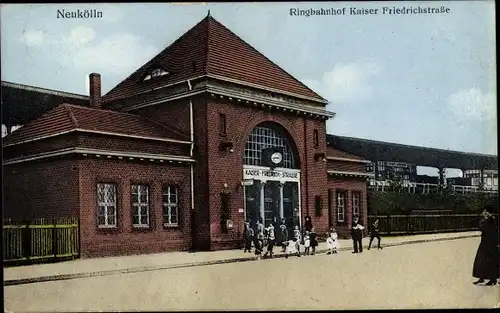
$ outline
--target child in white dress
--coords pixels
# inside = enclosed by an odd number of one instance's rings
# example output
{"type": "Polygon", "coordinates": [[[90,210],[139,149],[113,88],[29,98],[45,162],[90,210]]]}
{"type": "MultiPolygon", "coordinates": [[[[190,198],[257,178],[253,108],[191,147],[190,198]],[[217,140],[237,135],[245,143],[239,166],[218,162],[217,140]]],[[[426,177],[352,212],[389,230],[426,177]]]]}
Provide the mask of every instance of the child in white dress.
{"type": "Polygon", "coordinates": [[[304,243],[305,251],[305,255],[309,255],[310,245],[311,247],[310,242],[310,232],[308,231],[306,231],[304,237],[304,243]]]}
{"type": "Polygon", "coordinates": [[[288,258],[288,256],[293,255],[295,255],[299,257],[301,256],[299,250],[296,248],[298,247],[297,242],[295,238],[291,239],[293,240],[289,240],[284,243],[286,247],[285,250],[285,258],[288,258]]]}
{"type": "Polygon", "coordinates": [[[293,239],[295,243],[297,251],[298,251],[300,257],[300,249],[301,239],[301,234],[298,226],[294,226],[294,235],[293,239]]]}
{"type": "Polygon", "coordinates": [[[338,235],[336,232],[335,228],[332,228],[330,233],[328,234],[327,235],[327,240],[326,238],[328,251],[327,255],[328,254],[337,254],[337,250],[339,249],[338,235]]]}

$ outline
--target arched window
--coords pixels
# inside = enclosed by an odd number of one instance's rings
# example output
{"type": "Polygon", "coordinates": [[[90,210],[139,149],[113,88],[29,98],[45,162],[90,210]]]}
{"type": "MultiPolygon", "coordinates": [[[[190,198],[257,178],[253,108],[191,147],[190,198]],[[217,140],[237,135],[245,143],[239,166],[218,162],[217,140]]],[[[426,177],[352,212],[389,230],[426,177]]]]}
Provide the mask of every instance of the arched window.
{"type": "Polygon", "coordinates": [[[253,129],[246,143],[244,157],[244,164],[247,165],[262,166],[261,159],[263,149],[275,147],[283,148],[283,168],[299,168],[298,158],[291,143],[285,134],[285,132],[279,125],[273,124],[261,124],[253,129]]]}

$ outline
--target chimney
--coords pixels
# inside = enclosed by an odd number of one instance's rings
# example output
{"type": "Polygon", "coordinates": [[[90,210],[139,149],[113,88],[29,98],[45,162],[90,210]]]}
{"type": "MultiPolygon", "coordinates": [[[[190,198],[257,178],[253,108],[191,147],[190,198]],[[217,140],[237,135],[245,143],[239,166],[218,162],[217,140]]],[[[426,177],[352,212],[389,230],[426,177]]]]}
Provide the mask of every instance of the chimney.
{"type": "Polygon", "coordinates": [[[92,73],[89,75],[90,85],[89,83],[90,95],[90,107],[95,108],[101,108],[101,75],[97,73],[92,73]]]}

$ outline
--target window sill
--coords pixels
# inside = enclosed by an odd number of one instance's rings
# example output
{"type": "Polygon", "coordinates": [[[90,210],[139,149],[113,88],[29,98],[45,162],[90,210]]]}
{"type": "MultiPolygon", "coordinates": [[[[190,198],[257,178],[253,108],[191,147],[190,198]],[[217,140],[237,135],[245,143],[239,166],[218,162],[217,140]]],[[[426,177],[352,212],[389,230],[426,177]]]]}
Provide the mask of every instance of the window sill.
{"type": "Polygon", "coordinates": [[[120,231],[120,229],[116,226],[98,226],[97,228],[97,232],[102,233],[119,233],[120,231]]]}
{"type": "Polygon", "coordinates": [[[177,224],[168,224],[164,223],[163,226],[164,229],[180,229],[180,226],[177,224]]]}
{"type": "Polygon", "coordinates": [[[148,232],[153,231],[153,229],[150,225],[146,226],[133,225],[132,230],[132,232],[148,232]]]}

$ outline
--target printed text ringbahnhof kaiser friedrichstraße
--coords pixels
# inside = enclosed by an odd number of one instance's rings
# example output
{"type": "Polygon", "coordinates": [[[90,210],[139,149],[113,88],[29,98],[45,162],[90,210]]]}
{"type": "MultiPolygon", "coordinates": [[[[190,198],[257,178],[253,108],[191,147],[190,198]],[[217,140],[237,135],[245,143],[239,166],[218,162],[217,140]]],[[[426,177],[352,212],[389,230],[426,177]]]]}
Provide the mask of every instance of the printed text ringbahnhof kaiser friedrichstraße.
{"type": "Polygon", "coordinates": [[[307,17],[312,16],[339,15],[403,15],[426,14],[449,14],[452,10],[444,6],[436,7],[405,6],[399,7],[394,6],[389,8],[385,6],[380,8],[369,8],[345,7],[336,9],[332,8],[328,9],[320,8],[322,9],[306,9],[290,8],[290,16],[305,16],[307,17]]]}

